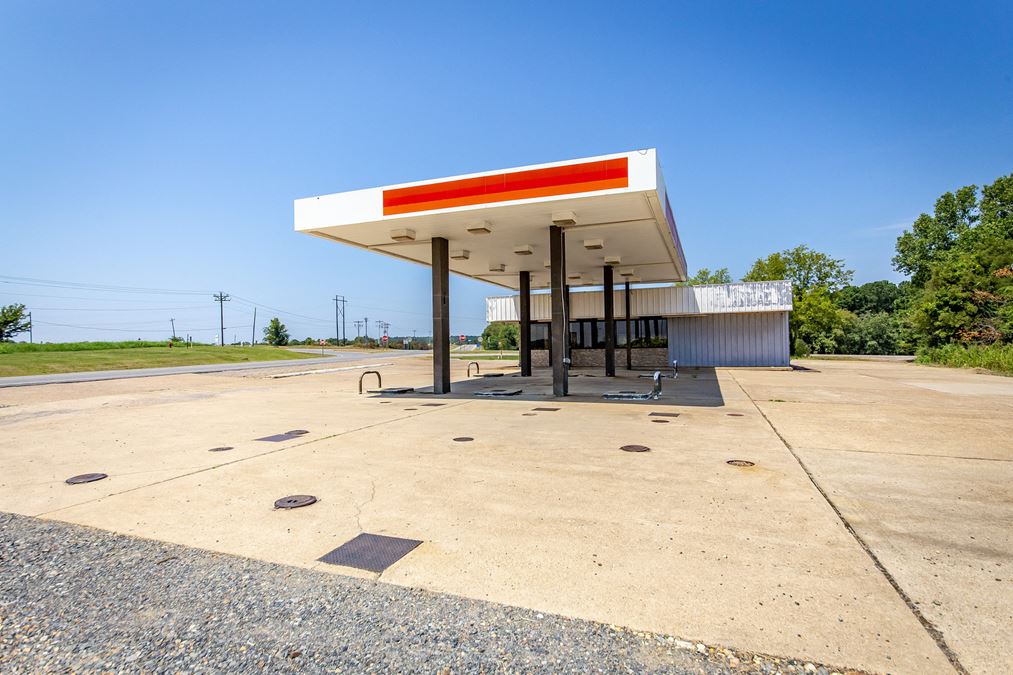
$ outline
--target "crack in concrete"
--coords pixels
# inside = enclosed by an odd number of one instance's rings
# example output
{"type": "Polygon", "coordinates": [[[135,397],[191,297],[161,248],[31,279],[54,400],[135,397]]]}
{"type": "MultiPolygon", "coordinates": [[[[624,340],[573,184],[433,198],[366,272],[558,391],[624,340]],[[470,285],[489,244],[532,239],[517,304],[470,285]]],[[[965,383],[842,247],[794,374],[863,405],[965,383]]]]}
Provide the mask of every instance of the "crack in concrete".
{"type": "Polygon", "coordinates": [[[909,595],[904,590],[870,547],[851,524],[820,484],[790,443],[771,421],[753,398],[738,380],[733,373],[730,373],[731,378],[756,409],[784,446],[791,454],[813,485],[837,516],[841,523],[870,558],[874,565],[904,602],[944,655],[960,675],[970,675],[957,656],[946,642],[941,631],[925,617],[909,595]]]}
{"type": "Polygon", "coordinates": [[[370,480],[371,489],[369,498],[361,504],[357,504],[355,516],[357,527],[360,533],[364,532],[361,522],[361,517],[363,509],[367,506],[372,503],[375,498],[376,492],[376,485],[375,480],[371,479],[370,480]]]}

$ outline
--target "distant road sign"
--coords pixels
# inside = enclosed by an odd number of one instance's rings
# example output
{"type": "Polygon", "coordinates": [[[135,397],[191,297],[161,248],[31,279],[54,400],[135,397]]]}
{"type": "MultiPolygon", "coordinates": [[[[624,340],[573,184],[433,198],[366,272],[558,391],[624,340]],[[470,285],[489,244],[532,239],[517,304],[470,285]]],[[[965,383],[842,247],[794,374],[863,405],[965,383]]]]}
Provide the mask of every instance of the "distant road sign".
{"type": "Polygon", "coordinates": [[[462,334],[462,335],[459,336],[459,340],[462,344],[463,343],[466,341],[466,336],[462,334]]]}
{"type": "Polygon", "coordinates": [[[327,342],[323,339],[319,339],[318,342],[320,346],[324,346],[326,343],[327,342]]]}
{"type": "Polygon", "coordinates": [[[387,343],[388,341],[388,337],[387,335],[383,335],[382,338],[381,337],[383,343],[387,343]]]}

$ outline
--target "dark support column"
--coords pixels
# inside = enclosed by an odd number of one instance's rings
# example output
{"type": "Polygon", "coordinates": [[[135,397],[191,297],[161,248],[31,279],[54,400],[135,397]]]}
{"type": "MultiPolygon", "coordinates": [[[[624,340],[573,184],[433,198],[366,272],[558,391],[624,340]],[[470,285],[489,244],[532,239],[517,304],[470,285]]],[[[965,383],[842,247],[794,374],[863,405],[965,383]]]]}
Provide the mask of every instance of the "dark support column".
{"type": "Polygon", "coordinates": [[[615,377],[615,349],[616,339],[614,309],[614,296],[613,267],[606,265],[604,269],[604,310],[605,332],[605,376],[615,377]]]}
{"type": "Polygon", "coordinates": [[[520,311],[519,322],[520,342],[519,347],[521,376],[531,376],[532,372],[531,356],[530,323],[531,318],[530,305],[530,272],[523,270],[520,274],[520,311]]]}
{"type": "Polygon", "coordinates": [[[564,396],[568,393],[567,368],[563,358],[568,358],[568,351],[566,347],[568,340],[568,330],[565,306],[565,296],[567,292],[565,270],[565,236],[562,228],[558,226],[550,226],[550,268],[551,290],[551,361],[553,376],[553,395],[564,396]]]}
{"type": "Polygon", "coordinates": [[[626,366],[627,370],[632,370],[632,350],[631,343],[632,339],[631,326],[631,321],[630,317],[631,313],[630,282],[626,281],[625,286],[624,298],[625,306],[626,349],[626,366]]]}
{"type": "Polygon", "coordinates": [[[433,394],[449,393],[451,389],[450,368],[449,297],[449,266],[448,239],[436,237],[432,239],[432,305],[433,327],[433,394]]]}

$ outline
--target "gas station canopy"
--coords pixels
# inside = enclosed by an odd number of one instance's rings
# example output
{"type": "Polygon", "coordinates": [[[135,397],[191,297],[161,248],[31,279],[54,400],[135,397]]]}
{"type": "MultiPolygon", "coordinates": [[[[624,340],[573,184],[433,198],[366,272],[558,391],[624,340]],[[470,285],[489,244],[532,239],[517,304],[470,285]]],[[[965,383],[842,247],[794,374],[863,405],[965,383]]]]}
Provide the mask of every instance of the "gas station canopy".
{"type": "Polygon", "coordinates": [[[425,265],[432,265],[432,239],[443,238],[449,241],[449,271],[512,289],[519,288],[519,272],[529,271],[532,288],[549,288],[549,226],[558,225],[566,230],[565,261],[568,286],[602,285],[604,265],[616,268],[617,280],[636,282],[669,282],[686,280],[686,263],[655,150],[643,150],[310,197],[295,201],[295,230],[425,265]]]}

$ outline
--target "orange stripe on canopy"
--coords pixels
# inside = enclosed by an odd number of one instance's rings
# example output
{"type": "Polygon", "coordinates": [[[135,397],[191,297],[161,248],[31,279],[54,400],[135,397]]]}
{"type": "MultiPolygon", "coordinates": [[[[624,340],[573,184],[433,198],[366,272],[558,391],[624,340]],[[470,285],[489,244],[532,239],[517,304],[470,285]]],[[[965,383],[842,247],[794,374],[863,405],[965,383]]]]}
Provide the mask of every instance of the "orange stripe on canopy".
{"type": "Polygon", "coordinates": [[[388,215],[408,213],[454,207],[629,187],[628,157],[507,173],[383,190],[383,214],[388,215]]]}

